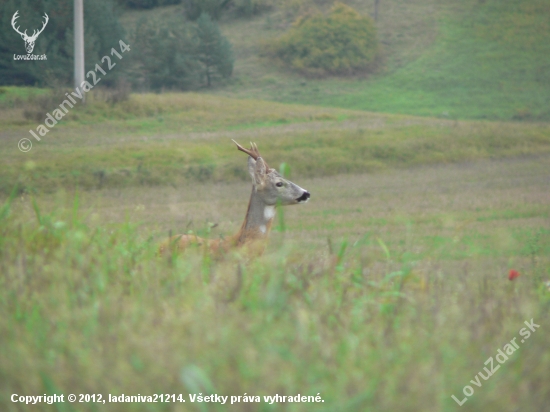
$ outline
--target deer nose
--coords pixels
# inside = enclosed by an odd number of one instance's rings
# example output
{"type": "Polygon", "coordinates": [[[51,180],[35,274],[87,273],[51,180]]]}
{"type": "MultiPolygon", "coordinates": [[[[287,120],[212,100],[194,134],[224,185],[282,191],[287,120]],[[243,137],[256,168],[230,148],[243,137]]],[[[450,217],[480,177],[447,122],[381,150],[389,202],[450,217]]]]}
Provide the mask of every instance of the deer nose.
{"type": "Polygon", "coordinates": [[[310,197],[311,196],[309,192],[308,191],[304,191],[304,192],[300,197],[296,199],[299,202],[303,202],[307,201],[310,197]]]}

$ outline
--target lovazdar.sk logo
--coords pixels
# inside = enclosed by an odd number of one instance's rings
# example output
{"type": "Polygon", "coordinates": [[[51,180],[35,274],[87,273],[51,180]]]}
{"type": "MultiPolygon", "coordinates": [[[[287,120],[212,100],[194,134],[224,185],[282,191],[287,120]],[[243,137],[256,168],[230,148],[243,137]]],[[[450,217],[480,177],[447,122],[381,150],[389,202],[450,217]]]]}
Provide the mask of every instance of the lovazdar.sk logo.
{"type": "Polygon", "coordinates": [[[47,58],[45,54],[41,55],[35,55],[31,53],[34,49],[35,43],[38,37],[43,31],[48,23],[49,19],[48,15],[45,12],[43,17],[44,19],[42,27],[38,30],[33,30],[33,34],[29,36],[27,33],[27,29],[23,32],[20,31],[20,26],[16,26],[17,22],[15,21],[19,18],[18,9],[14,14],[11,21],[12,26],[15,31],[21,36],[25,43],[25,48],[27,52],[27,55],[14,55],[14,60],[46,60],[47,58]]]}

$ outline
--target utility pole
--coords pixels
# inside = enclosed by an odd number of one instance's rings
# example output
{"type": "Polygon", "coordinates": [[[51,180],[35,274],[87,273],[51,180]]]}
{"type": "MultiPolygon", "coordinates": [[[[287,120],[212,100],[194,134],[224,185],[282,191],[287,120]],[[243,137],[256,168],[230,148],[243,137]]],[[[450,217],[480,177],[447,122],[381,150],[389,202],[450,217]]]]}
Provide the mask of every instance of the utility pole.
{"type": "Polygon", "coordinates": [[[74,0],[74,73],[75,87],[79,88],[83,97],[82,101],[85,102],[85,94],[82,90],[81,84],[85,81],[84,72],[84,30],[83,7],[83,0],[74,0]]]}
{"type": "Polygon", "coordinates": [[[379,0],[375,0],[374,3],[374,20],[377,21],[378,19],[379,0]]]}

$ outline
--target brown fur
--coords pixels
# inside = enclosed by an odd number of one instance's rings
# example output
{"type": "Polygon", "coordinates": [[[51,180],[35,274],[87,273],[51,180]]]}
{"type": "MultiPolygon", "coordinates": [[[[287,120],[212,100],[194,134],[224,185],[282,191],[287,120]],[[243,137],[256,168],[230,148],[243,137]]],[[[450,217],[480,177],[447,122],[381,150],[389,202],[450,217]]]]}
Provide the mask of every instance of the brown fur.
{"type": "Polygon", "coordinates": [[[272,226],[273,219],[270,220],[266,226],[266,234],[262,233],[256,228],[245,230],[247,221],[246,217],[240,229],[235,235],[226,238],[210,239],[206,239],[193,234],[181,235],[177,235],[173,236],[161,243],[159,247],[159,254],[164,255],[169,252],[176,253],[181,253],[190,246],[200,248],[206,253],[210,253],[216,256],[222,256],[232,249],[236,248],[245,247],[247,254],[255,256],[260,256],[264,251],[267,244],[268,236],[272,226]]]}

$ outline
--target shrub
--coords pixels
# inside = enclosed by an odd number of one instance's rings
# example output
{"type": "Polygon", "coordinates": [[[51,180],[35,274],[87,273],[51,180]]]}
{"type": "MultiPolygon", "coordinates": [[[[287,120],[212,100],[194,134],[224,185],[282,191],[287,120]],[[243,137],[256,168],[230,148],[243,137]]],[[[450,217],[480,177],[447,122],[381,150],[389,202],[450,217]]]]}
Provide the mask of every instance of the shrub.
{"type": "Polygon", "coordinates": [[[23,104],[23,117],[27,120],[43,123],[47,112],[49,112],[58,107],[61,102],[66,99],[65,93],[69,92],[72,90],[61,88],[53,88],[42,94],[30,95],[23,104]]]}
{"type": "Polygon", "coordinates": [[[130,83],[125,80],[121,79],[117,84],[111,92],[109,97],[108,95],[107,101],[113,105],[126,101],[130,98],[131,88],[130,83]]]}
{"type": "Polygon", "coordinates": [[[131,8],[144,9],[149,9],[158,6],[158,0],[128,0],[126,3],[127,7],[131,8]]]}
{"type": "Polygon", "coordinates": [[[121,2],[130,8],[141,9],[150,9],[155,7],[176,4],[180,4],[182,0],[126,0],[121,2]]]}
{"type": "Polygon", "coordinates": [[[273,0],[232,0],[232,9],[235,15],[239,17],[244,17],[248,18],[254,15],[259,14],[272,8],[273,6],[273,0]]]}
{"type": "Polygon", "coordinates": [[[231,0],[183,0],[186,15],[189,20],[194,21],[198,19],[203,13],[209,14],[212,19],[218,20],[221,16],[222,11],[229,4],[231,0]]]}
{"type": "Polygon", "coordinates": [[[268,49],[270,55],[282,61],[289,67],[311,76],[340,75],[348,75],[373,71],[379,55],[379,50],[374,23],[370,17],[362,16],[352,8],[338,2],[326,16],[318,12],[299,18],[288,32],[272,43],[268,49]]]}

